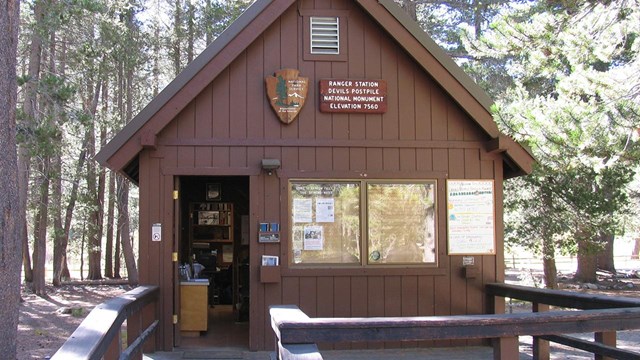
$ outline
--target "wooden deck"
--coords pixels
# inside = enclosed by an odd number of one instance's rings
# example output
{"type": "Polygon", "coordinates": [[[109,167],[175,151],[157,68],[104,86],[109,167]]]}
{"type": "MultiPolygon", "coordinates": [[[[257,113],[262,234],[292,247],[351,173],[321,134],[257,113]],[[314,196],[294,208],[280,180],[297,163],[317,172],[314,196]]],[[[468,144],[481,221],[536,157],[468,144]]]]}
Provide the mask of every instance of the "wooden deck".
{"type": "MultiPolygon", "coordinates": [[[[402,360],[425,359],[446,360],[493,359],[492,349],[488,347],[471,347],[467,348],[411,349],[373,350],[355,350],[339,351],[335,350],[323,352],[322,354],[324,359],[335,360],[368,360],[387,359],[402,360]]],[[[257,352],[252,352],[229,349],[215,349],[207,350],[201,349],[199,350],[192,350],[169,352],[159,352],[152,354],[145,354],[143,359],[150,360],[206,359],[226,359],[268,360],[275,359],[275,353],[263,351],[257,352]]],[[[530,355],[523,354],[519,359],[531,359],[530,355]]]]}
{"type": "MultiPolygon", "coordinates": [[[[493,353],[491,347],[458,347],[456,348],[442,348],[420,349],[411,348],[378,350],[330,351],[322,351],[323,358],[327,360],[380,360],[384,359],[405,360],[427,359],[432,360],[493,360],[493,353]]],[[[144,359],[149,360],[215,359],[220,360],[240,359],[245,360],[270,360],[275,358],[275,353],[266,351],[252,352],[230,348],[214,349],[199,349],[170,352],[160,352],[144,355],[144,359]]],[[[588,353],[568,348],[558,345],[552,345],[552,352],[551,359],[558,360],[562,359],[581,360],[593,359],[593,355],[588,353]]],[[[531,343],[531,337],[522,337],[520,341],[520,351],[519,360],[532,360],[531,343]]]]}

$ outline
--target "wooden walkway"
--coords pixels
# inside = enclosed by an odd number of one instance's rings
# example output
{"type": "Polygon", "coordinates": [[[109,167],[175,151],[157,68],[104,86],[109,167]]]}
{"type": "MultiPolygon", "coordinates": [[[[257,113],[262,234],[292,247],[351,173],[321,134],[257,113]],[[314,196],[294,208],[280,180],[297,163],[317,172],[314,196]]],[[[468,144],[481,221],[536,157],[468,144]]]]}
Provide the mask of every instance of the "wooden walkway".
{"type": "MultiPolygon", "coordinates": [[[[335,350],[322,352],[322,355],[325,360],[376,360],[380,359],[407,360],[421,359],[448,360],[467,360],[472,359],[477,360],[488,359],[493,359],[493,350],[489,347],[466,347],[464,348],[409,349],[373,350],[364,350],[342,351],[335,350]]],[[[253,352],[229,349],[215,350],[191,350],[168,352],[159,352],[144,355],[144,360],[179,360],[186,359],[249,360],[270,360],[275,359],[275,353],[263,351],[257,352],[253,352]]],[[[523,355],[520,360],[532,358],[529,356],[523,355]]]]}
{"type": "MultiPolygon", "coordinates": [[[[419,359],[440,360],[493,360],[493,351],[491,347],[459,347],[457,348],[442,348],[420,349],[410,348],[402,349],[368,350],[339,351],[335,350],[321,352],[324,360],[415,360],[419,359]]],[[[266,351],[252,352],[234,349],[195,349],[186,351],[164,352],[159,352],[144,355],[144,360],[179,360],[202,359],[231,360],[270,360],[275,359],[275,353],[266,351]]],[[[552,350],[551,359],[561,359],[582,360],[593,359],[593,355],[585,352],[559,348],[552,350]]],[[[528,360],[532,359],[530,344],[521,341],[520,346],[521,350],[519,360],[528,360]]]]}

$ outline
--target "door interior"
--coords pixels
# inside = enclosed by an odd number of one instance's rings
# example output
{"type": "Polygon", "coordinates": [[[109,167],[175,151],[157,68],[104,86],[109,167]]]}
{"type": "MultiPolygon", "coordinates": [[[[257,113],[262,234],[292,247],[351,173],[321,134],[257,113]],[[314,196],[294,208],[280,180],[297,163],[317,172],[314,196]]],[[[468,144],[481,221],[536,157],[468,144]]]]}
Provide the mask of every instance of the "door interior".
{"type": "Polygon", "coordinates": [[[176,327],[175,345],[182,347],[224,347],[249,348],[249,223],[249,178],[229,176],[222,177],[184,176],[179,178],[179,219],[175,219],[179,225],[177,250],[178,254],[178,279],[176,289],[176,304],[179,304],[179,327],[176,327]]]}

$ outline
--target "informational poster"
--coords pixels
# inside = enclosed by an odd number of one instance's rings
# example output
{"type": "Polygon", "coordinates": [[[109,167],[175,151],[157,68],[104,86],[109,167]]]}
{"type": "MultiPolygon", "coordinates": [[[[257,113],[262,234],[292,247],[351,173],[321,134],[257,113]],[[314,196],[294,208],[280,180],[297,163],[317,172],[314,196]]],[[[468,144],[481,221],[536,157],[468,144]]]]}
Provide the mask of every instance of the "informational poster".
{"type": "Polygon", "coordinates": [[[334,198],[316,198],[316,222],[334,223],[334,198]]]}
{"type": "Polygon", "coordinates": [[[293,219],[294,223],[308,223],[312,222],[312,199],[298,198],[293,199],[293,219]]]}
{"type": "Polygon", "coordinates": [[[323,250],[324,237],[323,234],[323,226],[305,226],[304,231],[303,250],[323,250]]]}
{"type": "Polygon", "coordinates": [[[494,185],[493,180],[447,180],[447,191],[448,255],[495,255],[495,220],[494,185]]]}

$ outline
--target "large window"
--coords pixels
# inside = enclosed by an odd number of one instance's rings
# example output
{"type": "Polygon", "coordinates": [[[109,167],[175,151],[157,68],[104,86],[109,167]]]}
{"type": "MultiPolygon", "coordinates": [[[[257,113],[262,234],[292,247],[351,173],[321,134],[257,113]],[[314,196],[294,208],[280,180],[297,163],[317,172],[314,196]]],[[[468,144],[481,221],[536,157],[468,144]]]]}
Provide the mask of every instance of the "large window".
{"type": "Polygon", "coordinates": [[[368,246],[369,262],[375,264],[412,264],[435,263],[435,183],[426,183],[397,184],[389,183],[368,183],[367,189],[368,239],[368,246]]]}
{"type": "Polygon", "coordinates": [[[304,265],[323,264],[362,265],[415,265],[436,263],[436,226],[435,181],[392,182],[367,180],[363,181],[291,181],[290,186],[291,215],[292,263],[304,265]]]}
{"type": "Polygon", "coordinates": [[[291,182],[292,212],[291,220],[292,226],[291,233],[293,257],[293,263],[312,264],[326,263],[353,264],[360,264],[360,186],[359,182],[324,182],[320,183],[300,182],[291,182]]]}

